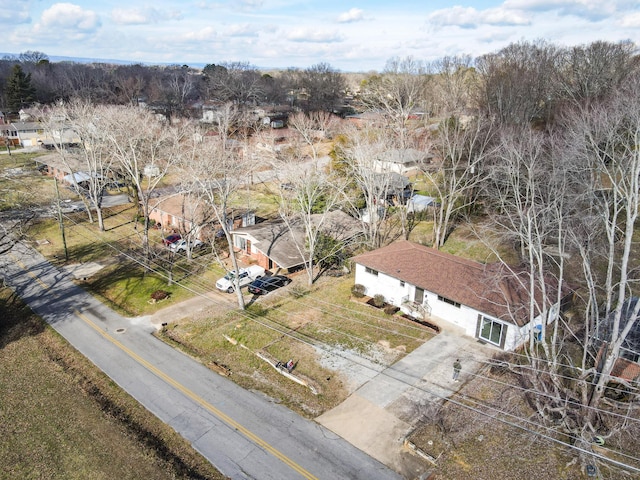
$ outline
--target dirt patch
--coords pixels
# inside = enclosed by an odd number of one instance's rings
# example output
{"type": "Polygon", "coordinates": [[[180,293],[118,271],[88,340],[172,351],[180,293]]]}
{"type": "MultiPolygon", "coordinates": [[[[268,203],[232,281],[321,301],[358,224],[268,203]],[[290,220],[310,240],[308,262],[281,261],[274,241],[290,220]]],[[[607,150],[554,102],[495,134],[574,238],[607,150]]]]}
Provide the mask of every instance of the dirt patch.
{"type": "Polygon", "coordinates": [[[79,280],[85,280],[98,272],[104,268],[104,265],[94,262],[89,262],[85,263],[81,263],[62,266],[64,270],[72,275],[79,280]]]}

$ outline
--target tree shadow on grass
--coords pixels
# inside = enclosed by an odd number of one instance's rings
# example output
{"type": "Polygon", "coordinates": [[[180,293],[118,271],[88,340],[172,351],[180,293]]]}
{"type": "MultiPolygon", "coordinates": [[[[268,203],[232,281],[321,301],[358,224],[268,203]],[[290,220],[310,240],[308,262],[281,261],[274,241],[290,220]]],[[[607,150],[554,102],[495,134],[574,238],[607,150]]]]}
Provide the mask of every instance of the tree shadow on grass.
{"type": "Polygon", "coordinates": [[[4,348],[11,343],[19,340],[24,337],[37,335],[44,331],[45,327],[45,323],[31,311],[31,309],[25,305],[15,292],[7,288],[0,288],[0,349],[4,348]]]}

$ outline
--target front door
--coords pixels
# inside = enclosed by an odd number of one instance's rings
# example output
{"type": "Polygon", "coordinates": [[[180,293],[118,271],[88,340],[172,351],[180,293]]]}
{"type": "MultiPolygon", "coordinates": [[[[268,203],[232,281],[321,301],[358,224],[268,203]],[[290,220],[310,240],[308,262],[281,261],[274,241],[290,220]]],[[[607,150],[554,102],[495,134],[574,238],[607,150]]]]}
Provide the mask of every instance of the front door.
{"type": "Polygon", "coordinates": [[[414,298],[414,302],[420,305],[422,305],[422,304],[424,300],[424,289],[416,287],[415,289],[414,298]]]}
{"type": "Polygon", "coordinates": [[[247,239],[246,241],[245,250],[248,255],[252,254],[251,253],[251,241],[247,239]]]}

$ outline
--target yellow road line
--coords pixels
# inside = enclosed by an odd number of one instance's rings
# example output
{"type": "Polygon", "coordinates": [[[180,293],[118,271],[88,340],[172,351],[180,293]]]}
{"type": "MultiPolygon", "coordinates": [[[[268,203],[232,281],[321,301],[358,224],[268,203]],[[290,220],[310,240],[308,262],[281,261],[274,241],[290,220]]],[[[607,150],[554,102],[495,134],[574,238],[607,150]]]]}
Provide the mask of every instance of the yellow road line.
{"type": "Polygon", "coordinates": [[[20,260],[13,255],[14,254],[9,253],[8,256],[18,265],[31,277],[37,281],[45,290],[49,290],[51,287],[40,279],[37,275],[30,271],[26,265],[20,260]]]}
{"type": "Polygon", "coordinates": [[[177,389],[209,411],[228,425],[241,433],[253,442],[267,451],[307,479],[312,480],[317,480],[317,478],[309,472],[272,446],[268,443],[199,396],[150,363],[133,351],[114,338],[88,318],[88,317],[77,310],[73,312],[82,320],[93,328],[104,337],[136,361],[160,378],[177,389]]]}

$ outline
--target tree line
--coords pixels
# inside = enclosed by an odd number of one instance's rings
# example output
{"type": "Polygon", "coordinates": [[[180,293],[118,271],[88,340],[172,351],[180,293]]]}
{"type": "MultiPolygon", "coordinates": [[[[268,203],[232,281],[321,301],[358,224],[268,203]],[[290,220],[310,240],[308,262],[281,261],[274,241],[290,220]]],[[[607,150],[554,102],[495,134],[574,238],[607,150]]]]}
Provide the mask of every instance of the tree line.
{"type": "Polygon", "coordinates": [[[139,64],[120,65],[101,63],[50,62],[46,54],[39,52],[26,52],[15,57],[5,57],[0,60],[0,103],[5,112],[12,113],[35,103],[46,105],[75,98],[82,98],[93,103],[109,105],[137,105],[143,102],[156,107],[169,116],[188,116],[192,114],[191,106],[198,104],[232,102],[244,106],[267,105],[290,105],[307,111],[320,110],[330,111],[341,107],[346,85],[342,75],[325,62],[303,69],[293,69],[272,73],[262,72],[256,67],[244,62],[209,64],[202,69],[191,68],[186,65],[151,66],[139,64]]]}

